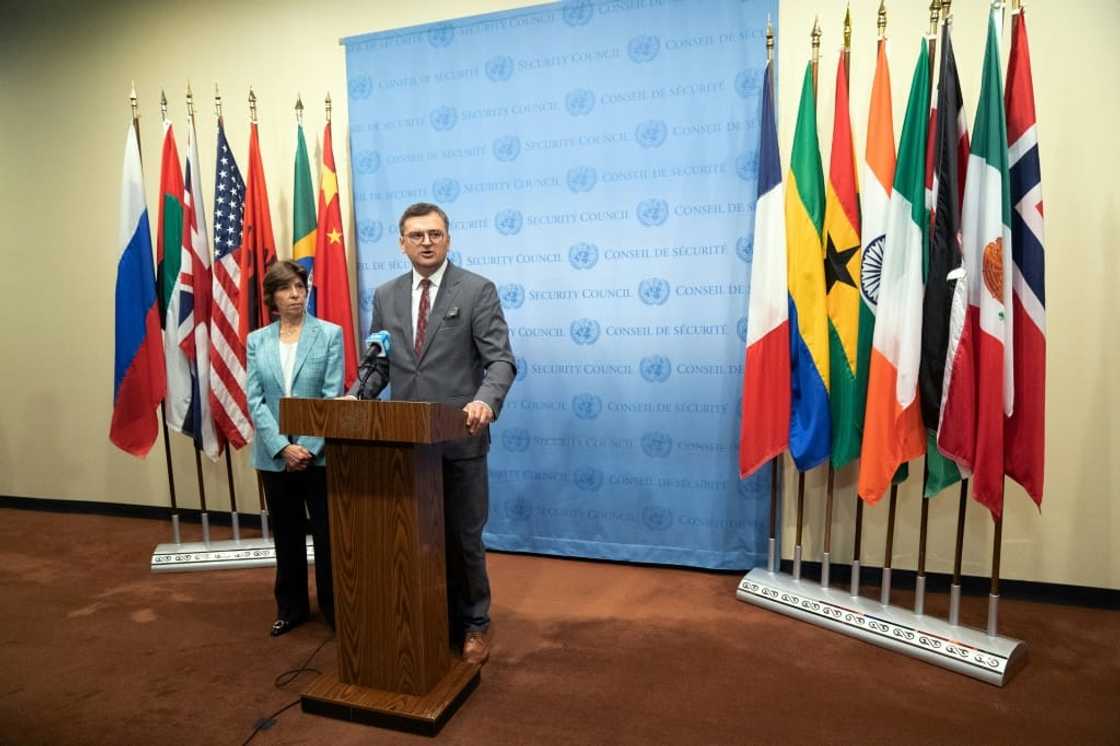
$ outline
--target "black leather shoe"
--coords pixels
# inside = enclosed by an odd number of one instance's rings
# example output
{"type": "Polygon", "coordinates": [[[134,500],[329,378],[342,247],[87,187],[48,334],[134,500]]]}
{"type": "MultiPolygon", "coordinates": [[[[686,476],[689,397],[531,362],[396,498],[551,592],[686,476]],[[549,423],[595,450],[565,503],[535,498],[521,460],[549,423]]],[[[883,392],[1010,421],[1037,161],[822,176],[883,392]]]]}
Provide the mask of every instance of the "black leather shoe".
{"type": "Polygon", "coordinates": [[[277,637],[286,634],[303,622],[299,619],[288,620],[290,619],[276,619],[273,623],[270,629],[270,636],[277,637]]]}

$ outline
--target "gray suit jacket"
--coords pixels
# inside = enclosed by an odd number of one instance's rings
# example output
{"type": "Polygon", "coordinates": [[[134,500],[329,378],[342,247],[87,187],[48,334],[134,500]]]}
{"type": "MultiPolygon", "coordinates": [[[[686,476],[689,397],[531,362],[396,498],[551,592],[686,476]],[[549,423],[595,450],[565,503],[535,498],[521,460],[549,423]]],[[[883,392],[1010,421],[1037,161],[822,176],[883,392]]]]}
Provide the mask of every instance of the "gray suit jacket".
{"type": "MultiPolygon", "coordinates": [[[[430,312],[425,343],[418,357],[415,352],[411,313],[412,271],[377,287],[374,296],[371,330],[387,330],[391,335],[390,355],[359,367],[358,379],[348,393],[363,399],[374,399],[389,384],[391,400],[438,402],[460,409],[470,401],[479,400],[490,406],[497,418],[516,373],[515,360],[510,346],[508,330],[494,284],[487,279],[448,262],[443,281],[430,312]]],[[[489,446],[489,431],[487,427],[478,436],[449,444],[444,454],[451,459],[473,458],[485,454],[489,446]]]]}

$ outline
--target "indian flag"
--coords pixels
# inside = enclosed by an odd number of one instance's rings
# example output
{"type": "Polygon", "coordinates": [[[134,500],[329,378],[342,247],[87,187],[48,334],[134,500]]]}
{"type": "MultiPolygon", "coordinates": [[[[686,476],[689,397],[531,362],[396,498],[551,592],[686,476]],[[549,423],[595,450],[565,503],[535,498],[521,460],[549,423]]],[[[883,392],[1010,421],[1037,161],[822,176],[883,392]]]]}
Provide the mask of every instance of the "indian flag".
{"type": "Polygon", "coordinates": [[[950,331],[949,357],[938,442],[940,450],[959,464],[963,472],[971,471],[973,496],[998,518],[1002,515],[1004,464],[1004,417],[1012,415],[1014,398],[1012,330],[1012,277],[1008,150],[996,21],[994,15],[990,18],[981,81],[981,92],[971,142],[961,221],[963,281],[967,284],[967,307],[962,324],[950,331]]]}
{"type": "Polygon", "coordinates": [[[858,492],[866,500],[873,503],[883,495],[900,465],[925,453],[925,440],[918,395],[918,377],[921,347],[923,287],[922,268],[929,227],[928,212],[925,203],[925,154],[930,101],[929,64],[927,42],[923,38],[912,81],[888,211],[879,282],[876,319],[870,363],[858,492]]]}

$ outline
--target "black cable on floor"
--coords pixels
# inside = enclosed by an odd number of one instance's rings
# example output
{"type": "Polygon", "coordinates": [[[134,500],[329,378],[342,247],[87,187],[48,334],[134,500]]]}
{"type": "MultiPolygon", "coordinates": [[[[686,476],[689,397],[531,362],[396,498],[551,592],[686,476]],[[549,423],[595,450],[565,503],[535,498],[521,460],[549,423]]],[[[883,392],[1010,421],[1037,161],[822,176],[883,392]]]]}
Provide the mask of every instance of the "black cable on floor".
{"type": "MultiPolygon", "coordinates": [[[[274,687],[280,689],[284,688],[305,672],[322,673],[317,669],[309,667],[310,662],[328,642],[334,639],[333,634],[323,640],[299,667],[282,672],[274,680],[274,687]]],[[[243,741],[242,746],[247,746],[260,731],[273,725],[278,716],[292,707],[299,704],[301,699],[297,699],[287,704],[268,716],[259,720],[251,734],[243,741]]]]}

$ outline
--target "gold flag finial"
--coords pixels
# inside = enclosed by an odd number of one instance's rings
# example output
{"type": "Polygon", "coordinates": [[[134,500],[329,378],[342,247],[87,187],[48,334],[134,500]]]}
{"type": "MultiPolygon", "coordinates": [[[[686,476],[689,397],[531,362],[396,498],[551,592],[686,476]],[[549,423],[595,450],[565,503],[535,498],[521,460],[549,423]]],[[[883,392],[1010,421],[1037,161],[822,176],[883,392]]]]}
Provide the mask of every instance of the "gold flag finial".
{"type": "Polygon", "coordinates": [[[849,2],[846,9],[843,26],[844,49],[847,51],[851,49],[851,40],[852,28],[850,10],[850,2],[849,2]]]}
{"type": "Polygon", "coordinates": [[[188,80],[186,91],[186,102],[188,117],[193,123],[194,115],[193,93],[189,82],[188,80]]]}
{"type": "Polygon", "coordinates": [[[222,99],[220,93],[219,87],[217,83],[215,83],[215,110],[216,116],[220,121],[222,118],[222,99]]]}
{"type": "Polygon", "coordinates": [[[256,124],[257,122],[257,99],[251,85],[248,98],[249,102],[251,123],[256,124]]]}
{"type": "Polygon", "coordinates": [[[167,110],[168,106],[165,91],[161,88],[161,116],[164,121],[168,120],[167,119],[167,110]]]}
{"type": "Polygon", "coordinates": [[[301,127],[303,123],[303,114],[304,106],[300,95],[297,91],[297,100],[294,108],[296,113],[297,123],[301,127]]]}
{"type": "Polygon", "coordinates": [[[886,34],[887,20],[887,12],[885,6],[885,0],[881,0],[877,16],[877,22],[878,36],[880,39],[884,39],[886,34]]]}
{"type": "Polygon", "coordinates": [[[930,28],[929,35],[934,36],[937,34],[941,4],[941,0],[932,0],[929,7],[930,15],[930,28]]]}
{"type": "Polygon", "coordinates": [[[775,39],[771,19],[768,14],[767,23],[766,38],[767,60],[769,64],[773,59],[773,54],[775,39]]]}
{"type": "Polygon", "coordinates": [[[1012,13],[1018,13],[1022,10],[1023,6],[1021,0],[1012,0],[1012,13]]]}
{"type": "Polygon", "coordinates": [[[819,16],[815,17],[813,28],[811,32],[812,47],[813,53],[813,61],[816,62],[819,60],[819,51],[821,36],[822,35],[819,22],[819,16]]]}
{"type": "Polygon", "coordinates": [[[138,119],[138,109],[137,96],[134,81],[130,81],[130,104],[133,120],[138,119]]]}
{"type": "Polygon", "coordinates": [[[324,103],[325,103],[325,107],[326,123],[330,124],[331,120],[332,106],[331,98],[329,92],[326,95],[324,103]]]}

